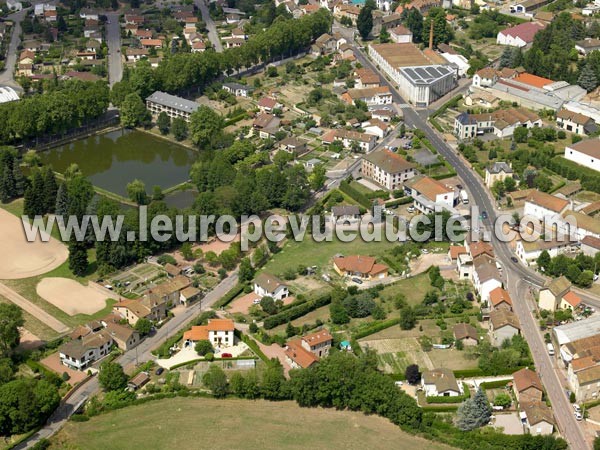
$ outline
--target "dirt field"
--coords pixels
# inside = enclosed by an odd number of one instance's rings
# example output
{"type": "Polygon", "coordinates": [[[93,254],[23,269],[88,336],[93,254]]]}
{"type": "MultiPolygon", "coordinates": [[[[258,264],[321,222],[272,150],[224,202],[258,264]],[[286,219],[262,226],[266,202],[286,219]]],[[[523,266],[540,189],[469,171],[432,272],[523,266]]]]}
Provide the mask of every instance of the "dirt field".
{"type": "Polygon", "coordinates": [[[43,345],[44,343],[39,337],[24,328],[19,328],[20,335],[20,339],[19,348],[26,350],[33,350],[43,345]]]}
{"type": "Polygon", "coordinates": [[[176,398],[150,402],[101,415],[82,423],[69,422],[52,440],[51,449],[80,448],[93,449],[165,449],[277,449],[383,449],[394,448],[399,450],[419,448],[437,450],[450,448],[403,432],[388,420],[377,416],[367,416],[360,413],[318,408],[300,408],[293,401],[278,402],[239,400],[220,400],[201,398],[176,398]]]}
{"type": "Polygon", "coordinates": [[[15,216],[0,208],[0,256],[0,279],[22,279],[46,273],[61,265],[68,258],[68,250],[63,244],[52,238],[47,242],[42,242],[39,238],[34,242],[27,242],[21,221],[15,216]]]}
{"type": "Polygon", "coordinates": [[[55,306],[72,316],[80,314],[92,315],[105,307],[107,297],[91,287],[81,285],[77,281],[65,278],[45,278],[40,281],[36,288],[38,295],[55,306]]]}

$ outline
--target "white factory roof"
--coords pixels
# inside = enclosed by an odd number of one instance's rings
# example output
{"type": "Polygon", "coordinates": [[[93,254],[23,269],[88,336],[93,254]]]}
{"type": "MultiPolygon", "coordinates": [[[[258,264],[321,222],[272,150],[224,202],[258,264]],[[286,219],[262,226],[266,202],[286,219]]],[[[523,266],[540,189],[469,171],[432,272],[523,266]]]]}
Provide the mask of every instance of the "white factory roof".
{"type": "Polygon", "coordinates": [[[589,337],[600,334],[600,315],[596,315],[586,319],[566,324],[554,328],[554,332],[558,342],[559,346],[569,343],[573,341],[589,337]]]}
{"type": "Polygon", "coordinates": [[[6,86],[0,86],[0,103],[2,103],[19,100],[19,96],[13,88],[6,86]]]}
{"type": "Polygon", "coordinates": [[[451,67],[440,65],[430,65],[426,66],[403,67],[398,70],[414,85],[421,84],[431,84],[440,79],[441,79],[455,72],[451,67]]]}

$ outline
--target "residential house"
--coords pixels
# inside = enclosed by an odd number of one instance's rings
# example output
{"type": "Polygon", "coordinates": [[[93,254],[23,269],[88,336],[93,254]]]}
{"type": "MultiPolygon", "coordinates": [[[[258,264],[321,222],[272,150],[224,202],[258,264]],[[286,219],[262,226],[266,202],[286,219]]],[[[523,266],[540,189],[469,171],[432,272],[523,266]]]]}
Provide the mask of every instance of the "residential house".
{"type": "Polygon", "coordinates": [[[344,205],[340,206],[335,206],[331,208],[331,218],[333,222],[342,221],[355,221],[360,220],[361,216],[360,211],[358,206],[354,205],[344,205]]]}
{"type": "Polygon", "coordinates": [[[319,56],[327,54],[332,53],[337,49],[337,39],[327,33],[325,33],[318,38],[317,38],[311,48],[311,53],[316,56],[319,56]]]}
{"type": "Polygon", "coordinates": [[[194,53],[200,53],[205,51],[206,49],[206,45],[204,42],[200,41],[195,41],[197,42],[193,42],[191,46],[191,52],[194,53]]]}
{"type": "Polygon", "coordinates": [[[392,118],[396,116],[395,112],[389,109],[375,109],[377,110],[371,110],[370,112],[371,114],[371,118],[374,119],[379,120],[386,123],[390,122],[392,118]]]}
{"type": "Polygon", "coordinates": [[[367,154],[362,160],[361,173],[363,176],[372,180],[388,190],[393,191],[399,189],[403,183],[417,175],[416,165],[408,161],[398,154],[386,149],[384,149],[367,154]]]}
{"type": "Polygon", "coordinates": [[[197,110],[200,105],[195,102],[179,97],[159,91],[155,91],[150,97],[146,98],[146,106],[153,116],[158,116],[161,112],[165,112],[170,118],[182,118],[188,123],[192,114],[197,110]]]}
{"type": "Polygon", "coordinates": [[[587,256],[595,256],[598,251],[600,251],[600,238],[588,235],[581,240],[581,249],[583,254],[587,256]]]}
{"type": "Polygon", "coordinates": [[[492,133],[501,138],[512,136],[516,128],[522,127],[529,128],[539,127],[543,124],[541,118],[535,113],[522,108],[514,108],[506,110],[498,110],[491,113],[471,114],[464,112],[456,116],[454,124],[454,134],[460,139],[471,139],[487,133],[492,133]]]}
{"type": "Polygon", "coordinates": [[[291,136],[284,139],[277,143],[278,149],[292,154],[296,157],[302,156],[310,150],[307,145],[307,141],[291,136]]]}
{"type": "Polygon", "coordinates": [[[574,240],[581,240],[586,236],[600,237],[600,221],[598,218],[584,214],[578,211],[565,211],[562,215],[564,221],[563,228],[560,230],[574,240]]]}
{"type": "Polygon", "coordinates": [[[99,21],[99,15],[98,11],[92,9],[86,8],[82,8],[79,14],[80,18],[88,20],[92,20],[99,21]]]}
{"type": "Polygon", "coordinates": [[[462,395],[462,390],[457,381],[452,370],[447,368],[439,368],[423,372],[421,383],[426,396],[429,397],[445,396],[456,397],[462,395]]]}
{"type": "Polygon", "coordinates": [[[163,44],[163,40],[159,39],[140,39],[140,43],[142,47],[148,49],[153,48],[158,49],[162,48],[163,44]]]}
{"type": "Polygon", "coordinates": [[[569,291],[563,296],[559,305],[559,309],[569,309],[573,311],[581,305],[582,301],[580,297],[573,291],[569,291]]]}
{"type": "Polygon", "coordinates": [[[455,190],[445,185],[441,182],[432,178],[425,176],[419,175],[407,180],[404,183],[405,192],[414,199],[414,207],[418,210],[425,214],[433,213],[437,209],[453,210],[457,197],[455,190]]]}
{"type": "Polygon", "coordinates": [[[58,351],[61,363],[70,368],[76,370],[83,370],[87,368],[96,361],[109,354],[113,344],[113,340],[108,333],[102,331],[93,333],[80,339],[74,339],[63,344],[58,351]]]}
{"type": "Polygon", "coordinates": [[[249,97],[254,88],[248,86],[233,82],[228,82],[223,84],[223,89],[231,93],[237,97],[249,97]]]}
{"type": "Polygon", "coordinates": [[[454,337],[456,341],[460,341],[466,346],[473,346],[478,344],[479,340],[478,334],[476,329],[472,325],[464,323],[459,323],[454,326],[453,331],[454,337]]]}
{"type": "Polygon", "coordinates": [[[600,392],[600,366],[597,359],[590,355],[582,358],[573,359],[569,365],[568,370],[568,378],[570,387],[576,398],[576,402],[584,402],[597,400],[600,392]]]}
{"type": "Polygon", "coordinates": [[[580,113],[570,111],[564,108],[563,108],[557,112],[556,118],[557,126],[567,131],[580,135],[587,135],[595,132],[598,128],[595,122],[592,118],[580,113]]]}
{"type": "Polygon", "coordinates": [[[393,101],[392,94],[387,86],[380,86],[376,87],[357,89],[350,89],[340,97],[348,104],[356,104],[357,101],[361,101],[367,104],[368,107],[387,105],[391,105],[393,101]]]}
{"type": "Polygon", "coordinates": [[[142,371],[132,378],[127,384],[128,388],[129,388],[135,391],[141,388],[150,381],[150,377],[148,373],[142,371]]]}
{"type": "Polygon", "coordinates": [[[334,257],[333,262],[333,268],[340,276],[365,279],[369,280],[382,279],[388,277],[388,266],[376,262],[376,258],[362,255],[350,255],[348,256],[342,256],[334,257]]]}
{"type": "Polygon", "coordinates": [[[555,239],[547,240],[540,238],[538,238],[532,241],[521,240],[517,241],[515,249],[517,256],[526,266],[535,265],[539,256],[546,250],[552,258],[560,254],[563,254],[573,249],[576,242],[569,239],[555,239]]]}
{"type": "Polygon", "coordinates": [[[136,62],[143,58],[147,58],[149,54],[148,50],[144,49],[131,48],[127,48],[126,51],[126,58],[128,62],[136,62]]]}
{"type": "Polygon", "coordinates": [[[191,285],[191,280],[183,275],[177,275],[168,281],[158,285],[146,291],[143,301],[147,298],[150,304],[165,304],[167,309],[179,304],[180,294],[181,290],[191,285]]]}
{"type": "Polygon", "coordinates": [[[172,278],[177,276],[181,274],[182,270],[181,268],[170,263],[166,263],[163,268],[169,277],[172,278]]]}
{"type": "Polygon", "coordinates": [[[519,402],[532,401],[541,401],[543,394],[543,385],[537,373],[527,368],[523,368],[513,374],[513,389],[516,397],[519,402]]]}
{"type": "Polygon", "coordinates": [[[350,19],[355,23],[360,13],[360,9],[357,6],[346,4],[339,2],[334,6],[333,11],[333,15],[337,20],[341,20],[344,16],[350,19]]]}
{"type": "Polygon", "coordinates": [[[592,138],[594,139],[583,140],[574,144],[568,144],[565,148],[565,158],[576,163],[594,170],[600,171],[600,138],[592,138]]]}
{"type": "Polygon", "coordinates": [[[524,216],[531,216],[542,222],[546,219],[549,219],[560,215],[568,209],[570,208],[570,201],[536,190],[532,190],[526,198],[524,208],[524,216]]]}
{"type": "Polygon", "coordinates": [[[145,20],[143,16],[142,15],[130,14],[125,14],[124,17],[125,24],[131,24],[139,26],[143,24],[145,20]]]}
{"type": "Polygon", "coordinates": [[[131,327],[112,322],[105,322],[105,329],[120,350],[127,351],[137,346],[141,342],[141,338],[139,332],[131,327]]]}
{"type": "Polygon", "coordinates": [[[131,326],[135,326],[138,320],[143,318],[146,319],[151,320],[152,311],[149,307],[145,305],[138,299],[125,299],[113,305],[113,310],[124,318],[131,326]]]}
{"type": "Polygon", "coordinates": [[[551,0],[522,0],[524,1],[514,3],[510,7],[510,12],[513,13],[523,13],[521,14],[529,13],[550,3],[551,3],[551,0]]]}
{"type": "Polygon", "coordinates": [[[465,246],[457,245],[450,245],[448,253],[448,258],[450,262],[456,264],[458,260],[458,257],[463,254],[467,254],[467,251],[465,246]]]}
{"type": "Polygon", "coordinates": [[[575,48],[579,53],[583,55],[587,55],[593,51],[600,51],[600,39],[592,38],[586,38],[586,39],[579,41],[575,43],[575,48]]]}
{"type": "Polygon", "coordinates": [[[542,30],[544,27],[543,25],[535,22],[526,22],[515,26],[507,28],[499,32],[497,36],[497,44],[518,47],[524,47],[533,42],[533,40],[538,31],[542,30]]]}
{"type": "Polygon", "coordinates": [[[192,345],[201,340],[208,340],[214,348],[225,348],[233,346],[235,343],[234,331],[235,329],[233,320],[229,319],[209,319],[208,324],[200,326],[192,326],[190,330],[184,332],[183,336],[184,346],[192,345]]]}
{"type": "Polygon", "coordinates": [[[520,325],[517,317],[513,312],[505,309],[498,309],[490,312],[490,319],[489,324],[491,344],[499,348],[506,339],[512,339],[513,336],[520,334],[520,325]]]}
{"type": "Polygon", "coordinates": [[[19,61],[18,59],[19,64],[33,64],[35,59],[35,53],[32,51],[28,50],[24,50],[20,53],[19,57],[19,61]]]}
{"type": "Polygon", "coordinates": [[[489,298],[491,291],[499,287],[502,287],[502,278],[497,268],[495,258],[491,257],[487,254],[482,254],[476,257],[473,257],[473,268],[472,277],[475,288],[483,302],[489,302],[489,298]]]}
{"type": "Polygon", "coordinates": [[[266,113],[272,113],[274,109],[281,109],[283,105],[273,98],[264,96],[266,97],[261,98],[257,104],[261,112],[266,113]]]}
{"type": "Polygon", "coordinates": [[[376,136],[345,129],[336,129],[330,131],[321,137],[323,144],[328,145],[336,141],[340,141],[345,149],[353,149],[367,153],[371,151],[375,147],[377,138],[376,136]]]}
{"type": "Polygon", "coordinates": [[[571,283],[566,277],[562,276],[548,282],[539,292],[539,308],[551,311],[555,311],[561,303],[563,298],[571,290],[571,283]]]}
{"type": "Polygon", "coordinates": [[[504,309],[512,311],[512,300],[508,292],[504,288],[498,287],[489,292],[489,298],[490,306],[494,309],[504,309]]]}
{"type": "Polygon", "coordinates": [[[370,88],[379,87],[381,81],[379,75],[374,72],[368,68],[361,68],[355,70],[354,75],[355,87],[358,89],[363,89],[370,88]]]}
{"type": "Polygon", "coordinates": [[[260,139],[268,139],[274,137],[274,134],[279,130],[280,120],[279,118],[269,113],[261,113],[254,118],[253,125],[253,129],[258,132],[260,139]]]}
{"type": "Polygon", "coordinates": [[[412,42],[413,36],[412,32],[409,29],[402,25],[397,26],[392,28],[388,30],[388,32],[392,41],[398,43],[408,43],[412,42]]]}
{"type": "Polygon", "coordinates": [[[514,174],[511,163],[501,162],[495,162],[490,165],[486,166],[485,179],[485,183],[486,187],[490,188],[498,181],[503,182],[507,178],[512,178],[514,174]]]}
{"type": "Polygon", "coordinates": [[[490,87],[495,84],[498,80],[499,76],[498,77],[498,72],[494,69],[490,67],[486,67],[481,69],[474,74],[472,82],[472,86],[477,87],[490,87]]]}
{"type": "Polygon", "coordinates": [[[532,402],[526,402],[521,404],[520,407],[523,413],[525,420],[525,426],[530,435],[550,435],[553,433],[554,425],[554,418],[551,410],[543,401],[534,401],[532,402]]]}
{"type": "Polygon", "coordinates": [[[179,300],[180,304],[188,306],[193,302],[197,300],[201,297],[202,292],[198,289],[192,286],[188,286],[180,291],[180,295],[179,300]]]}
{"type": "Polygon", "coordinates": [[[297,369],[301,368],[305,369],[310,367],[317,363],[319,359],[315,354],[303,347],[301,338],[287,342],[284,351],[286,361],[292,369],[297,369]]]}
{"type": "Polygon", "coordinates": [[[301,344],[304,349],[316,355],[319,359],[328,355],[333,342],[333,338],[327,329],[322,329],[317,331],[310,334],[306,335],[301,338],[301,344]]]}
{"type": "Polygon", "coordinates": [[[254,293],[260,297],[269,296],[276,300],[282,300],[289,296],[289,289],[287,285],[277,277],[267,272],[263,272],[255,277],[254,284],[254,293]]]}

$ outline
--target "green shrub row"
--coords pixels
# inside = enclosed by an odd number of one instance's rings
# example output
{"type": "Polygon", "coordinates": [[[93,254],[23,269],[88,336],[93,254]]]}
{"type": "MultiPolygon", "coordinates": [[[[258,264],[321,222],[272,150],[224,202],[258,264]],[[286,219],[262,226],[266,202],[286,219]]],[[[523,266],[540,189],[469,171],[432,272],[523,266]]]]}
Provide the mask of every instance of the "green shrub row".
{"type": "Polygon", "coordinates": [[[268,357],[262,352],[258,345],[253,339],[248,336],[242,333],[241,337],[242,341],[247,344],[254,353],[262,360],[267,363],[270,361],[268,357]]]}
{"type": "Polygon", "coordinates": [[[429,404],[448,404],[461,403],[469,397],[463,395],[458,396],[427,396],[426,399],[429,404]]]}
{"type": "Polygon", "coordinates": [[[360,339],[395,325],[399,324],[401,318],[394,318],[390,319],[380,322],[376,322],[369,325],[369,326],[362,329],[353,335],[353,339],[360,339]]]}
{"type": "Polygon", "coordinates": [[[583,188],[600,194],[600,174],[592,169],[579,165],[560,156],[555,156],[549,163],[547,167],[558,174],[570,180],[579,179],[583,188]]]}
{"type": "Polygon", "coordinates": [[[453,412],[457,410],[459,405],[451,405],[439,406],[423,405],[421,407],[423,411],[438,412],[453,412]]]}
{"type": "MultiPolygon", "coordinates": [[[[489,373],[482,370],[478,368],[473,369],[469,369],[455,370],[453,372],[456,378],[468,378],[486,376],[511,375],[515,372],[525,367],[526,366],[519,366],[512,368],[507,368],[503,370],[498,371],[498,373],[489,373]]],[[[534,370],[533,368],[529,366],[530,369],[534,370]]]]}
{"type": "Polygon", "coordinates": [[[304,315],[318,308],[329,304],[331,300],[330,294],[325,294],[320,297],[306,302],[269,317],[265,319],[263,324],[264,328],[268,330],[304,315]]]}
{"type": "Polygon", "coordinates": [[[458,103],[462,98],[462,94],[459,94],[448,101],[444,104],[436,111],[430,116],[430,121],[433,117],[433,119],[437,117],[443,113],[450,107],[455,107],[459,104],[458,103]]]}
{"type": "Polygon", "coordinates": [[[170,338],[166,340],[157,348],[152,351],[152,354],[160,358],[166,358],[170,356],[169,349],[183,338],[184,331],[182,330],[170,338]]]}
{"type": "Polygon", "coordinates": [[[339,186],[340,191],[344,193],[354,200],[358,203],[365,208],[370,209],[372,205],[372,203],[367,196],[361,193],[351,186],[350,186],[349,182],[345,180],[340,183],[340,188],[339,186]]]}
{"type": "Polygon", "coordinates": [[[389,199],[390,195],[391,194],[387,191],[383,190],[378,190],[370,192],[365,196],[369,199],[372,200],[378,198],[385,200],[389,199]]]}
{"type": "Polygon", "coordinates": [[[484,382],[479,385],[484,389],[492,389],[504,387],[512,380],[496,380],[498,381],[484,382]]]}
{"type": "Polygon", "coordinates": [[[230,118],[225,121],[225,127],[232,125],[233,125],[247,117],[247,114],[244,110],[244,112],[234,117],[230,118]]]}
{"type": "Polygon", "coordinates": [[[237,283],[234,287],[223,296],[219,301],[215,302],[213,308],[217,309],[225,306],[229,303],[243,291],[245,287],[245,283],[237,283]]]}
{"type": "Polygon", "coordinates": [[[413,201],[413,197],[408,196],[397,199],[385,203],[385,208],[389,208],[410,203],[413,201]]]}
{"type": "Polygon", "coordinates": [[[388,256],[386,256],[382,257],[382,259],[386,264],[399,274],[403,271],[400,265],[394,260],[388,256]]]}

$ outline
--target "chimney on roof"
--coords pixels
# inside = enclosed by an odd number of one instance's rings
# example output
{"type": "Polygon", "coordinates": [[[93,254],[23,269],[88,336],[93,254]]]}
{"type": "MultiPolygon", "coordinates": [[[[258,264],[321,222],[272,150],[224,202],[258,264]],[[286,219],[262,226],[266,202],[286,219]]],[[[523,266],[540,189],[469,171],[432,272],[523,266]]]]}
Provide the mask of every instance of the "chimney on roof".
{"type": "Polygon", "coordinates": [[[429,42],[429,49],[432,50],[433,50],[433,35],[434,33],[433,24],[434,26],[433,21],[432,19],[430,23],[429,42]]]}

